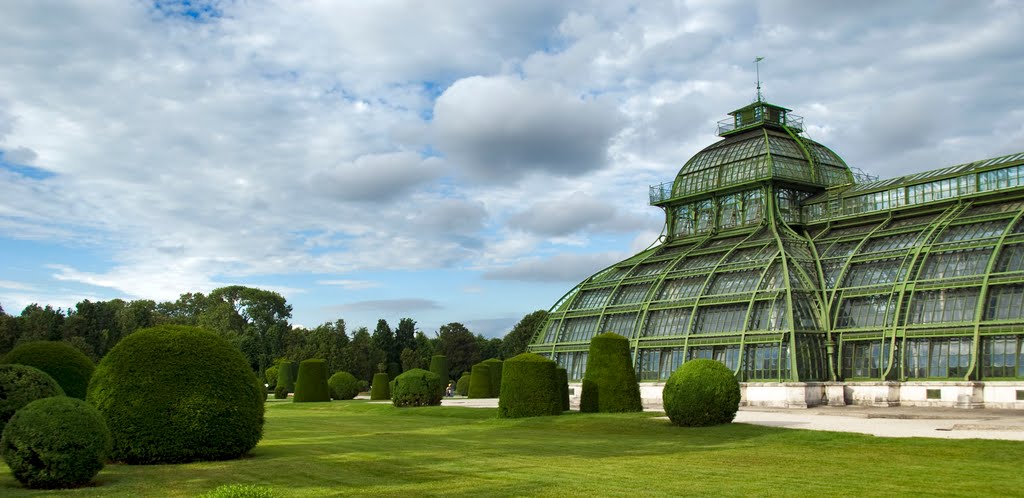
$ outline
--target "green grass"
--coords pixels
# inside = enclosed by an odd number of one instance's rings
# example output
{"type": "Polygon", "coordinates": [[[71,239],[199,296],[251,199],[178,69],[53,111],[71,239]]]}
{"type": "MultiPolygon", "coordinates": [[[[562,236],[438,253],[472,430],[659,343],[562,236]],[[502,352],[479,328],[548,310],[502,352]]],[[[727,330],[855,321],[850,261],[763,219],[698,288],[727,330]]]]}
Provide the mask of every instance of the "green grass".
{"type": "MultiPolygon", "coordinates": [[[[609,414],[580,414],[522,419],[496,419],[496,410],[448,407],[398,408],[356,400],[325,403],[268,402],[265,438],[248,457],[236,461],[146,466],[108,465],[90,487],[44,494],[83,496],[196,496],[228,483],[263,484],[282,496],[401,496],[502,495],[593,496],[736,495],[957,496],[1012,496],[1021,494],[1024,443],[1007,441],[878,438],[855,434],[794,430],[739,424],[706,428],[679,428],[651,413],[609,414]]],[[[32,496],[0,465],[0,497],[32,496]]]]}

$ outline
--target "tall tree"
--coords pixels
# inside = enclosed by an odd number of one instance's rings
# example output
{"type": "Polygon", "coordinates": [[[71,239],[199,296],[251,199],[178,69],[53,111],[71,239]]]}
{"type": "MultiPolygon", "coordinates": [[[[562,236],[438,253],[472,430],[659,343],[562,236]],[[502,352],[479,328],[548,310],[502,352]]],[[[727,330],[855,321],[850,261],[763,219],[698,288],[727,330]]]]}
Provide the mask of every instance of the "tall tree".
{"type": "Polygon", "coordinates": [[[378,353],[376,359],[380,362],[390,363],[399,361],[399,355],[400,351],[395,352],[395,337],[389,325],[385,319],[379,319],[372,337],[372,346],[378,353]]]}
{"type": "Polygon", "coordinates": [[[201,313],[206,310],[209,305],[209,299],[201,293],[186,293],[180,295],[179,299],[173,302],[163,302],[157,305],[156,312],[158,316],[158,321],[172,324],[185,325],[197,325],[201,313]]]}
{"type": "Polygon", "coordinates": [[[376,370],[376,364],[371,362],[371,337],[367,327],[360,327],[353,335],[348,347],[351,364],[350,371],[357,379],[361,379],[370,382],[376,370]]]}
{"type": "Polygon", "coordinates": [[[502,349],[502,339],[498,338],[487,338],[480,334],[476,335],[477,346],[480,353],[480,358],[484,360],[487,359],[496,358],[501,359],[502,349]]]}
{"type": "Polygon", "coordinates": [[[414,350],[416,346],[415,339],[415,331],[416,321],[410,318],[401,318],[399,322],[398,326],[395,330],[395,351],[399,352],[399,356],[407,348],[414,350]]]}
{"type": "Polygon", "coordinates": [[[449,377],[453,378],[462,372],[469,371],[474,364],[478,363],[481,359],[479,348],[476,338],[464,325],[458,322],[453,322],[441,326],[438,335],[436,354],[442,354],[448,358],[449,366],[449,377]]]}
{"type": "Polygon", "coordinates": [[[64,310],[51,308],[50,304],[42,307],[34,303],[27,306],[17,319],[19,341],[48,340],[61,340],[65,318],[64,310]]]}
{"type": "Polygon", "coordinates": [[[502,342],[502,353],[504,358],[511,358],[526,351],[527,346],[546,321],[549,313],[545,310],[538,310],[524,316],[504,337],[502,342]]]}
{"type": "Polygon", "coordinates": [[[282,356],[290,326],[288,320],[291,316],[292,308],[280,294],[270,291],[242,286],[229,286],[213,290],[208,297],[207,307],[199,314],[199,324],[213,329],[229,338],[239,337],[238,343],[241,350],[248,358],[253,369],[262,373],[271,363],[273,359],[282,356]]]}

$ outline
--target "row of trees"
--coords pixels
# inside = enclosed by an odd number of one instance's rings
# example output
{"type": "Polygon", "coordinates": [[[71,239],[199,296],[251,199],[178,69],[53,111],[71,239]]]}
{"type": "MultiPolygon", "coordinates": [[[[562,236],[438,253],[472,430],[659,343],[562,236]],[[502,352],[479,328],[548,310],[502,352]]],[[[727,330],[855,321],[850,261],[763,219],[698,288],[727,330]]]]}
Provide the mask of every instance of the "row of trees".
{"type": "Polygon", "coordinates": [[[546,318],[548,312],[541,310],[528,314],[503,338],[485,338],[457,322],[445,324],[431,337],[416,328],[416,321],[410,318],[401,318],[394,330],[386,320],[379,319],[372,333],[365,327],[359,327],[350,334],[342,318],[310,329],[292,326],[289,321],[293,309],[279,293],[243,286],[230,286],[213,290],[209,293],[184,293],[176,301],[158,303],[151,300],[124,301],[119,299],[93,302],[85,300],[66,310],[33,304],[26,307],[19,316],[7,315],[0,306],[0,354],[6,353],[19,343],[36,340],[66,341],[97,361],[126,336],[139,329],[165,324],[193,325],[213,330],[236,346],[246,357],[254,371],[261,374],[278,359],[297,361],[318,357],[326,360],[331,372],[348,371],[360,379],[370,380],[381,366],[396,365],[403,371],[415,368],[428,368],[432,354],[442,354],[448,357],[452,377],[469,370],[473,364],[488,358],[508,358],[525,351],[527,344],[546,318]]]}

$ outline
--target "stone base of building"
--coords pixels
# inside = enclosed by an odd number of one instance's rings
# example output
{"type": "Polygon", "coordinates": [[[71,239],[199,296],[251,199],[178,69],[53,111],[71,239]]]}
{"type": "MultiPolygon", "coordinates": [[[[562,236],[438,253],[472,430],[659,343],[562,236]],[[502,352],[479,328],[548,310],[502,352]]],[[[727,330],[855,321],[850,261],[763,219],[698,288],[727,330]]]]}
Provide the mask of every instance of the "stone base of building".
{"type": "MultiPolygon", "coordinates": [[[[902,406],[923,407],[947,407],[967,409],[994,408],[1024,410],[1024,381],[990,381],[984,382],[964,381],[893,382],[874,381],[870,382],[844,382],[740,383],[741,393],[741,406],[785,408],[806,408],[825,405],[833,406],[860,405],[880,407],[902,406]]],[[[664,382],[642,382],[640,386],[642,403],[646,410],[661,410],[664,382]]],[[[573,409],[578,409],[581,390],[581,383],[570,383],[570,404],[573,409]]]]}

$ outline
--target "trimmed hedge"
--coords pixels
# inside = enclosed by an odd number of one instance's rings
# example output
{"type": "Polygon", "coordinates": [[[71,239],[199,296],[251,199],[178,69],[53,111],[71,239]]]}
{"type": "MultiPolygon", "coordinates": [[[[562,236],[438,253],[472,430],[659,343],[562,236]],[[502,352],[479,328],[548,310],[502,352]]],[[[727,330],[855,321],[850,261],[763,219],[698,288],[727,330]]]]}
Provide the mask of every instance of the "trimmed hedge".
{"type": "Polygon", "coordinates": [[[421,369],[411,369],[398,376],[394,382],[393,404],[397,407],[424,406],[439,406],[442,400],[440,378],[437,374],[421,369]]]}
{"type": "Polygon", "coordinates": [[[556,367],[557,380],[560,390],[560,399],[562,402],[562,410],[566,411],[570,410],[570,405],[567,369],[560,367],[556,367]]]}
{"type": "Polygon", "coordinates": [[[563,405],[560,398],[562,391],[558,384],[557,366],[555,362],[534,353],[523,353],[503,363],[504,370],[498,407],[498,418],[516,418],[555,415],[561,414],[563,405]]]}
{"type": "Polygon", "coordinates": [[[278,376],[275,388],[275,398],[282,399],[286,398],[288,393],[293,393],[295,381],[294,362],[290,361],[283,361],[278,364],[278,376]],[[278,396],[282,391],[285,396],[278,396]]]}
{"type": "Polygon", "coordinates": [[[440,393],[443,395],[450,381],[449,374],[449,366],[446,355],[433,355],[431,359],[429,371],[432,372],[440,378],[440,393]]]}
{"type": "Polygon", "coordinates": [[[121,340],[100,362],[90,384],[87,400],[99,410],[111,431],[113,445],[111,456],[112,460],[135,464],[180,463],[201,460],[222,460],[240,457],[250,451],[261,440],[264,421],[264,388],[252,371],[246,357],[232,344],[214,333],[195,327],[166,325],[137,331],[121,340]]]}
{"type": "Polygon", "coordinates": [[[31,366],[18,364],[5,364],[0,366],[0,432],[1,434],[7,422],[14,414],[18,410],[36,400],[56,396],[65,396],[64,391],[56,381],[43,371],[31,366]]]}
{"type": "Polygon", "coordinates": [[[323,402],[332,400],[328,385],[327,368],[326,360],[320,359],[309,359],[300,362],[298,377],[295,384],[295,391],[293,395],[293,402],[323,402]]]}
{"type": "Polygon", "coordinates": [[[482,363],[486,365],[490,368],[489,372],[491,377],[491,392],[490,397],[495,398],[500,396],[501,383],[503,366],[502,360],[496,358],[492,358],[483,361],[482,363]]]}
{"type": "Polygon", "coordinates": [[[60,488],[80,486],[88,482],[103,468],[111,446],[111,435],[100,413],[92,406],[81,400],[64,396],[35,400],[16,412],[5,428],[0,443],[0,452],[15,478],[24,485],[31,488],[60,488]]]}
{"type": "Polygon", "coordinates": [[[279,368],[275,365],[267,368],[264,375],[267,386],[270,390],[276,390],[277,383],[279,375],[279,368]]]}
{"type": "Polygon", "coordinates": [[[471,374],[468,372],[464,372],[456,384],[455,393],[461,396],[467,396],[470,384],[471,374]]]}
{"type": "Polygon", "coordinates": [[[61,386],[67,396],[84,400],[89,382],[95,368],[94,363],[81,351],[66,343],[54,341],[33,341],[20,344],[3,357],[0,363],[11,364],[21,364],[35,367],[47,373],[61,386]]]}
{"type": "Polygon", "coordinates": [[[370,400],[386,400],[391,399],[388,373],[379,372],[374,375],[370,390],[370,400]]]}
{"type": "Polygon", "coordinates": [[[665,412],[673,424],[681,426],[694,427],[732,423],[738,410],[741,396],[740,387],[732,371],[720,362],[708,359],[695,359],[686,362],[675,371],[666,382],[663,391],[663,400],[665,412]]]}
{"type": "Polygon", "coordinates": [[[488,398],[491,394],[491,384],[490,367],[482,362],[472,366],[470,383],[467,397],[473,399],[478,398],[488,398]]]}
{"type": "Polygon", "coordinates": [[[630,355],[628,339],[616,333],[605,333],[594,336],[591,341],[582,386],[580,412],[635,412],[642,411],[642,407],[638,383],[630,355]]]}
{"type": "Polygon", "coordinates": [[[359,386],[358,381],[351,373],[340,371],[332,375],[328,381],[331,397],[336,400],[350,400],[355,398],[359,392],[359,386]]]}

